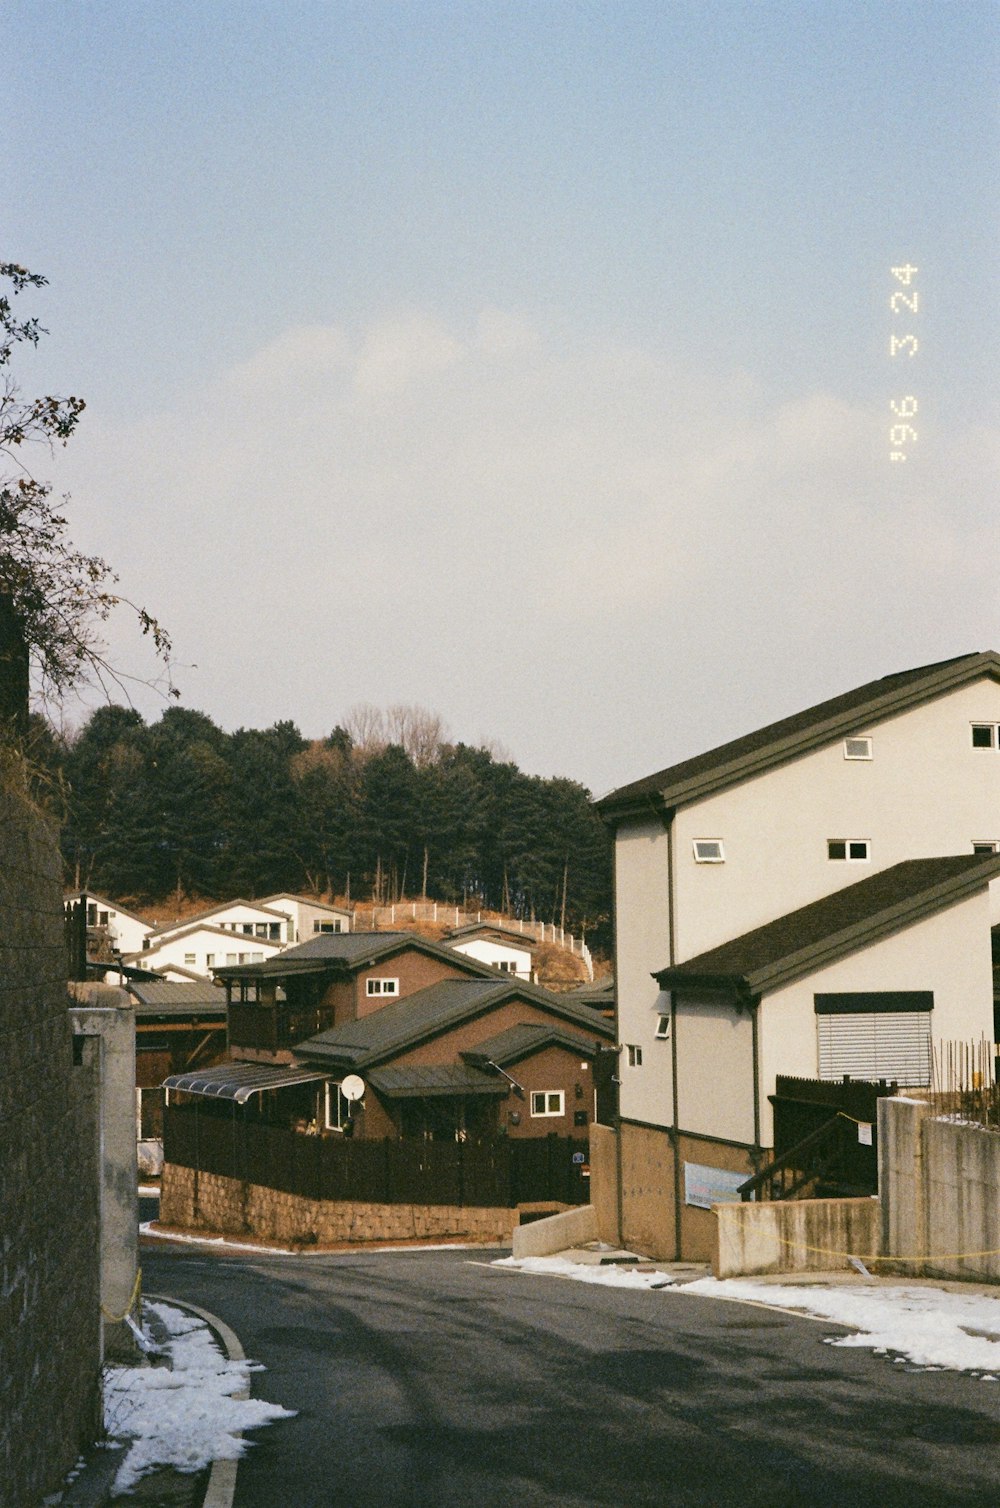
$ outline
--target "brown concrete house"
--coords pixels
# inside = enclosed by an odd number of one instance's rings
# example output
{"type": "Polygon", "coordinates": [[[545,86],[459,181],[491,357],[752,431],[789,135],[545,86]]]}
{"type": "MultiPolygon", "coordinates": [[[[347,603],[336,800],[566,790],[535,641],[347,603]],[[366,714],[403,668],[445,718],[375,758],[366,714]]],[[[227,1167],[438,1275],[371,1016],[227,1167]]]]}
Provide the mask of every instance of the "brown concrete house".
{"type": "Polygon", "coordinates": [[[300,1044],[295,1053],[299,1063],[324,1069],[329,1075],[324,1093],[323,1129],[342,1130],[348,1122],[358,1137],[486,1139],[501,1133],[514,1138],[558,1135],[585,1138],[598,1110],[599,1080],[602,1098],[611,1078],[613,1025],[589,1010],[531,985],[492,979],[446,980],[300,1044]],[[339,1086],[349,1074],[363,1080],[364,1098],[352,1104],[344,1099],[339,1086]]]}
{"type": "Polygon", "coordinates": [[[445,979],[496,979],[496,972],[487,965],[409,932],[321,934],[264,962],[216,968],[215,975],[225,986],[228,1009],[229,1048],[232,1058],[243,1062],[292,1063],[297,1044],[321,1032],[356,1020],[445,979]]]}

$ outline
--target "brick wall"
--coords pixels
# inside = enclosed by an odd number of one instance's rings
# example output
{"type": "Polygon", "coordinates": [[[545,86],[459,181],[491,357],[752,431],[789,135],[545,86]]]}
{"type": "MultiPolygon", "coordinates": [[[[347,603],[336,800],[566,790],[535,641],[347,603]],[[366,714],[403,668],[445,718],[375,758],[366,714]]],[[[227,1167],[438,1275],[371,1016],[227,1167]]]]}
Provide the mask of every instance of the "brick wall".
{"type": "Polygon", "coordinates": [[[0,1485],[2,1501],[31,1508],[59,1486],[82,1446],[96,1437],[100,1419],[100,1370],[97,1098],[99,1068],[96,1043],[82,1044],[77,1065],[67,1001],[59,858],[54,836],[17,793],[0,787],[0,1485]]]}
{"type": "Polygon", "coordinates": [[[365,1203],[356,1201],[318,1201],[169,1163],[164,1166],[161,1189],[160,1222],[167,1226],[226,1233],[237,1238],[251,1236],[284,1244],[300,1242],[325,1244],[425,1240],[470,1240],[509,1246],[518,1220],[518,1211],[505,1209],[365,1203]]]}

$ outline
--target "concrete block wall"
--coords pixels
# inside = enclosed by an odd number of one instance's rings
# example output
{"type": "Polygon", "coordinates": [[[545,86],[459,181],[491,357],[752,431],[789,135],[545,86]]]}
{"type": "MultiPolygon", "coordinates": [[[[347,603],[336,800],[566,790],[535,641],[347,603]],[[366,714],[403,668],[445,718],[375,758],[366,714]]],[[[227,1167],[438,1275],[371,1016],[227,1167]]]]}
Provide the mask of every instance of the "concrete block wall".
{"type": "Polygon", "coordinates": [[[54,834],[16,789],[4,789],[0,773],[0,1334],[0,1498],[4,1503],[34,1505],[59,1486],[82,1446],[95,1438],[100,1424],[100,1354],[97,1094],[99,1069],[95,1054],[80,1044],[77,1063],[68,1008],[60,862],[54,834]]]}
{"type": "Polygon", "coordinates": [[[508,1209],[368,1203],[357,1201],[318,1201],[169,1163],[163,1168],[159,1223],[169,1227],[225,1233],[237,1239],[249,1236],[280,1244],[357,1244],[394,1241],[464,1240],[508,1246],[519,1217],[517,1211],[508,1209]]]}
{"type": "Polygon", "coordinates": [[[711,1266],[716,1277],[845,1269],[851,1267],[850,1257],[874,1257],[880,1253],[880,1205],[875,1198],[850,1198],[719,1204],[712,1208],[717,1228],[717,1243],[711,1266]]]}

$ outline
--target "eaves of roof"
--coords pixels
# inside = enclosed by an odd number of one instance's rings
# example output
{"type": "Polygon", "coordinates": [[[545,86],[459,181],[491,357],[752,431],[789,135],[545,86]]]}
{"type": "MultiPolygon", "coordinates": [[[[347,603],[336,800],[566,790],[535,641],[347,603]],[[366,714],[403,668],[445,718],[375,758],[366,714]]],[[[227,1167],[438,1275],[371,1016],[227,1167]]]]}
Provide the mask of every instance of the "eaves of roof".
{"type": "Polygon", "coordinates": [[[210,925],[206,920],[237,907],[243,907],[254,912],[263,913],[278,919],[287,921],[287,915],[263,903],[238,898],[231,901],[223,902],[171,923],[165,923],[152,928],[151,935],[157,936],[174,932],[205,922],[210,925]]]}
{"type": "Polygon", "coordinates": [[[1000,855],[981,856],[963,855],[960,869],[954,859],[906,861],[799,910],[685,962],[655,972],[653,976],[663,989],[691,988],[728,990],[746,1002],[767,994],[968,898],[1000,876],[1000,855]],[[832,919],[853,893],[859,900],[874,888],[874,882],[890,880],[894,873],[911,869],[918,876],[917,866],[926,866],[927,879],[907,893],[861,912],[856,918],[838,926],[832,919]],[[798,945],[775,946],[769,957],[766,945],[769,934],[780,937],[782,928],[794,935],[797,924],[810,939],[798,945]],[[740,966],[739,953],[758,954],[764,954],[759,963],[740,966]],[[822,928],[824,913],[832,916],[829,931],[822,928]],[[932,865],[939,871],[935,880],[932,865]]]}
{"type": "Polygon", "coordinates": [[[596,803],[597,809],[611,823],[634,816],[648,816],[651,811],[664,814],[795,759],[829,742],[866,729],[985,676],[1000,681],[1000,655],[990,650],[884,677],[697,756],[614,790],[596,803]]]}
{"type": "Polygon", "coordinates": [[[322,934],[286,950],[262,963],[218,966],[213,972],[220,979],[255,979],[303,974],[329,974],[348,979],[362,969],[392,957],[408,948],[439,960],[473,977],[496,980],[496,971],[491,967],[453,949],[441,946],[413,932],[369,933],[322,934]]]}
{"type": "Polygon", "coordinates": [[[491,969],[492,983],[478,980],[440,982],[344,1026],[323,1032],[296,1045],[295,1054],[309,1061],[318,1060],[361,1069],[375,1066],[497,1008],[512,998],[522,998],[563,1020],[570,1020],[588,1032],[614,1037],[614,1026],[585,1007],[567,1007],[563,997],[516,981],[498,980],[491,969]]]}

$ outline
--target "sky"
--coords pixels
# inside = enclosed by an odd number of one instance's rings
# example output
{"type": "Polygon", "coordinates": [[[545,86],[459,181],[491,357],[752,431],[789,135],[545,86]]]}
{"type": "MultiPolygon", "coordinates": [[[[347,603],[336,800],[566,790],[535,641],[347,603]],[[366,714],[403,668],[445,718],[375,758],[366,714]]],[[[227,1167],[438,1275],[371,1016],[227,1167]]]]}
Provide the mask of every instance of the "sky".
{"type": "MultiPolygon", "coordinates": [[[[51,333],[15,366],[23,391],[82,395],[89,407],[70,446],[35,468],[65,494],[74,544],[113,563],[125,595],[142,602],[172,632],[181,698],[229,729],[293,719],[308,738],[326,735],[356,704],[419,704],[440,714],[454,739],[490,744],[533,773],[571,776],[598,794],[883,674],[1000,644],[1000,573],[997,569],[1000,3],[868,0],[602,0],[326,0],[65,3],[7,0],[2,21],[8,106],[3,258],[47,276],[48,288],[19,300],[51,333]]],[[[141,677],[152,667],[130,621],[118,613],[107,629],[111,659],[141,677]]],[[[152,720],[164,702],[139,685],[134,702],[152,720]]],[[[78,722],[99,699],[96,691],[65,714],[78,722]]]]}

